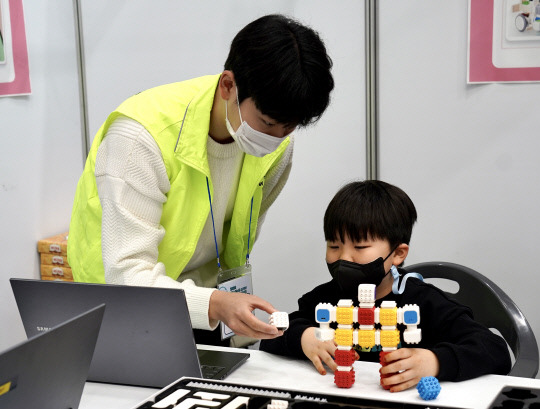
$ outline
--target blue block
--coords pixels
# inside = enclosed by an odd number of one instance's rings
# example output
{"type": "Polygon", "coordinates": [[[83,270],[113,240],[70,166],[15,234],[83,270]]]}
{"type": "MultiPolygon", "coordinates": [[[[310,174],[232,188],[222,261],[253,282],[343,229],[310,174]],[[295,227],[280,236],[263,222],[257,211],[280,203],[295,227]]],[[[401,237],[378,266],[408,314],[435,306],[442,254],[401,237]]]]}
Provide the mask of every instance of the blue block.
{"type": "Polygon", "coordinates": [[[435,377],[423,377],[419,382],[416,388],[418,390],[420,397],[424,400],[431,400],[436,399],[441,389],[439,382],[435,377]]]}
{"type": "Polygon", "coordinates": [[[405,311],[404,316],[404,324],[411,324],[415,325],[418,321],[418,315],[416,311],[405,311]]]}
{"type": "Polygon", "coordinates": [[[326,309],[320,309],[317,311],[317,315],[316,318],[318,322],[323,323],[330,322],[330,311],[326,309]]]}

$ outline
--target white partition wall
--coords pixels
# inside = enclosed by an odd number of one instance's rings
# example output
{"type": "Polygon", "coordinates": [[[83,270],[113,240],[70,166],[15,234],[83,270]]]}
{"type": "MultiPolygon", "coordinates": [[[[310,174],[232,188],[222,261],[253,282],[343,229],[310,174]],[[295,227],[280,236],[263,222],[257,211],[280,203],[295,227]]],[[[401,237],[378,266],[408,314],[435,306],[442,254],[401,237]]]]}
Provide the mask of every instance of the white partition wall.
{"type": "Polygon", "coordinates": [[[82,150],[80,130],[80,114],[74,20],[71,2],[55,0],[44,2],[23,2],[32,91],[30,96],[0,97],[0,139],[2,146],[0,150],[0,255],[2,260],[0,274],[0,351],[26,338],[8,281],[9,277],[39,278],[37,243],[39,239],[63,232],[68,229],[74,192],[78,178],[82,170],[82,150]]]}
{"type": "Polygon", "coordinates": [[[492,279],[518,304],[532,325],[538,339],[540,332],[538,285],[536,255],[538,251],[540,220],[538,205],[540,198],[540,163],[538,159],[540,141],[538,130],[540,83],[466,85],[468,6],[467,0],[440,2],[422,0],[413,2],[380,2],[380,123],[381,179],[398,185],[408,192],[415,203],[419,214],[418,223],[414,231],[408,264],[426,261],[447,261],[467,265],[492,279]]]}

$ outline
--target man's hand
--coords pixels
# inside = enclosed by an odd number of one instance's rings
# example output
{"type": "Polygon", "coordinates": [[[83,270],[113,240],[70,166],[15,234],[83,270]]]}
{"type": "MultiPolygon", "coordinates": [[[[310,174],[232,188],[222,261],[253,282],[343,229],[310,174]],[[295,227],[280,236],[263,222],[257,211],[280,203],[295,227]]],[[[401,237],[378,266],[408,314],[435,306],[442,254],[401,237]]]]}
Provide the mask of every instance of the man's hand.
{"type": "Polygon", "coordinates": [[[260,339],[271,339],[284,334],[283,331],[279,331],[276,327],[261,321],[252,314],[253,310],[258,309],[262,310],[270,314],[277,311],[270,303],[256,296],[243,293],[232,293],[218,290],[213,292],[210,299],[209,312],[209,318],[212,320],[218,320],[224,322],[235,334],[260,339]]]}
{"type": "Polygon", "coordinates": [[[407,389],[416,385],[422,377],[431,376],[437,376],[439,371],[439,362],[435,354],[430,350],[418,348],[402,348],[386,354],[384,361],[388,364],[380,369],[381,375],[392,375],[382,379],[383,385],[390,386],[390,392],[396,392],[407,389]]]}

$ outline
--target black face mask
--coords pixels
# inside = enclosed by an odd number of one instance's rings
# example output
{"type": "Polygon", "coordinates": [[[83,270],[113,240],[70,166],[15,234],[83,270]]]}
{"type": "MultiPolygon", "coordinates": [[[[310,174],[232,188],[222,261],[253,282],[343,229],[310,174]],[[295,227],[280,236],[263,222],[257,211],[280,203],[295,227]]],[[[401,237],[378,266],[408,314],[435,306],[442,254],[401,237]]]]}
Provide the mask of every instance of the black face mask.
{"type": "Polygon", "coordinates": [[[392,254],[393,251],[384,259],[380,257],[370,263],[364,264],[360,264],[345,260],[338,260],[332,263],[327,263],[328,268],[332,278],[336,280],[339,286],[341,292],[346,299],[356,300],[358,296],[358,286],[361,284],[373,284],[378,287],[387,273],[384,268],[384,263],[388,257],[392,254]]]}

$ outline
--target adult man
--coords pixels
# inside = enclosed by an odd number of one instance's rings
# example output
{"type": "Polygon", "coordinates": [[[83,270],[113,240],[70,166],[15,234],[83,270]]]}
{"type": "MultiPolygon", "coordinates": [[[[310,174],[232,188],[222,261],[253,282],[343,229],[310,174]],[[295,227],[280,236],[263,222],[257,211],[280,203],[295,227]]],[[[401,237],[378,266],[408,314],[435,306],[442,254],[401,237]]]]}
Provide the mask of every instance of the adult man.
{"type": "MultiPolygon", "coordinates": [[[[217,275],[216,257],[230,269],[245,264],[265,214],[284,186],[290,172],[293,144],[290,134],[296,127],[305,126],[317,120],[329,104],[329,96],[334,84],[330,71],[332,63],[320,38],[313,30],[283,15],[267,15],[247,25],[234,37],[223,73],[150,89],[128,99],[110,115],[96,136],[77,190],[70,227],[68,258],[77,281],[180,288],[185,290],[193,328],[212,331],[221,320],[237,334],[261,339],[279,336],[277,329],[255,318],[251,313],[256,307],[271,313],[275,310],[269,303],[253,295],[215,291],[217,275]]],[[[220,344],[218,335],[198,331],[196,336],[199,343],[220,344]]]]}

